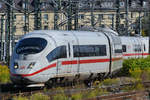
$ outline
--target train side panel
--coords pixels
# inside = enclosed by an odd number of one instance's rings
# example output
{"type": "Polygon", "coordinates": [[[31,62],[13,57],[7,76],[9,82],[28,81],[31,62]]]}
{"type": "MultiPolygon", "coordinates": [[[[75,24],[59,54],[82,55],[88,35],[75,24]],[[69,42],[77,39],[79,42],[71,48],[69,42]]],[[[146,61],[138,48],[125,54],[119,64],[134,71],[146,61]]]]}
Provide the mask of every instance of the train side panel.
{"type": "MultiPolygon", "coordinates": [[[[108,41],[105,35],[96,33],[95,31],[94,33],[90,33],[86,35],[77,35],[77,37],[79,41],[79,46],[77,47],[76,45],[76,48],[80,49],[79,50],[80,67],[79,70],[80,74],[88,74],[90,75],[92,73],[96,74],[97,73],[108,73],[109,71],[109,48],[108,41]]],[[[83,32],[82,34],[87,34],[83,32]]]]}

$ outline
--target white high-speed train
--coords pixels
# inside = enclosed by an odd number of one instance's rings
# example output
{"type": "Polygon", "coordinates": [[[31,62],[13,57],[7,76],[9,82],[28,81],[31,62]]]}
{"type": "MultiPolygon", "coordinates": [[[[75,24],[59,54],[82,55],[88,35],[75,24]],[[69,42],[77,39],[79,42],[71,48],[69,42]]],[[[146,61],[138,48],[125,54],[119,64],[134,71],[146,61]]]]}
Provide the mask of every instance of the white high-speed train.
{"type": "Polygon", "coordinates": [[[12,82],[16,84],[28,84],[43,83],[52,82],[52,83],[65,81],[84,80],[88,80],[97,78],[101,78],[105,76],[110,75],[115,72],[122,68],[122,64],[123,58],[127,59],[133,57],[137,58],[138,57],[146,57],[149,53],[149,38],[145,37],[134,37],[120,36],[115,32],[109,29],[103,29],[96,32],[88,31],[66,31],[44,30],[34,31],[30,33],[23,36],[19,41],[16,46],[13,54],[11,60],[10,68],[11,78],[12,82]]]}

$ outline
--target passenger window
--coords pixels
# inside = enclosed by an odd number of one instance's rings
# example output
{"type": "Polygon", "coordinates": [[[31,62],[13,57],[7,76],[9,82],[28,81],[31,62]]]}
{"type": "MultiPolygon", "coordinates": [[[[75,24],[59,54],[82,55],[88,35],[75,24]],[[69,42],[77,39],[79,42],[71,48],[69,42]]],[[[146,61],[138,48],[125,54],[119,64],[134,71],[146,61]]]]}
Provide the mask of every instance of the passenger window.
{"type": "Polygon", "coordinates": [[[73,48],[74,57],[79,57],[79,46],[78,45],[74,45],[73,48]]]}
{"type": "Polygon", "coordinates": [[[106,50],[106,45],[100,45],[96,47],[100,48],[99,49],[99,54],[96,56],[106,56],[107,55],[106,50]]]}
{"type": "Polygon", "coordinates": [[[126,52],[126,45],[122,45],[122,51],[125,52],[126,52]]]}
{"type": "Polygon", "coordinates": [[[95,56],[95,54],[94,47],[90,46],[82,45],[84,46],[79,46],[79,50],[80,50],[79,56],[82,57],[95,56]]]}
{"type": "Polygon", "coordinates": [[[52,51],[46,56],[49,62],[54,61],[52,60],[63,58],[67,58],[66,46],[61,46],[56,48],[52,51]]]}
{"type": "Polygon", "coordinates": [[[80,45],[75,45],[74,47],[73,45],[74,57],[81,57],[96,56],[106,56],[107,55],[106,52],[106,45],[82,45],[78,46],[80,45]]]}
{"type": "Polygon", "coordinates": [[[137,52],[141,52],[142,50],[141,45],[134,45],[134,51],[137,52]]]}
{"type": "Polygon", "coordinates": [[[122,53],[122,49],[115,49],[115,53],[122,53]]]}

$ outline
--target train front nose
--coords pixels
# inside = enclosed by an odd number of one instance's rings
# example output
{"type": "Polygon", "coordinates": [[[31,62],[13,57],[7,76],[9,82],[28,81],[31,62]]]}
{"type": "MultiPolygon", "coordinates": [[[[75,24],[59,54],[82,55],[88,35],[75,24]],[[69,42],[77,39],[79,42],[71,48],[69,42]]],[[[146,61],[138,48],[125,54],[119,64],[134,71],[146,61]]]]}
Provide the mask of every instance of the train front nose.
{"type": "Polygon", "coordinates": [[[33,81],[29,79],[31,78],[27,77],[31,75],[30,74],[32,71],[36,63],[35,61],[29,61],[31,62],[25,61],[15,61],[17,62],[13,62],[15,63],[11,65],[11,77],[10,77],[13,82],[13,83],[22,84],[26,84],[33,83],[33,81]]]}
{"type": "Polygon", "coordinates": [[[11,62],[10,70],[11,74],[11,78],[14,83],[23,83],[21,82],[27,83],[31,83],[42,82],[42,80],[41,75],[38,74],[40,70],[41,64],[42,63],[38,63],[41,61],[41,57],[44,53],[44,51],[46,47],[48,42],[47,41],[44,37],[36,37],[36,35],[33,37],[28,37],[28,36],[23,38],[17,43],[14,51],[13,54],[11,62]]]}

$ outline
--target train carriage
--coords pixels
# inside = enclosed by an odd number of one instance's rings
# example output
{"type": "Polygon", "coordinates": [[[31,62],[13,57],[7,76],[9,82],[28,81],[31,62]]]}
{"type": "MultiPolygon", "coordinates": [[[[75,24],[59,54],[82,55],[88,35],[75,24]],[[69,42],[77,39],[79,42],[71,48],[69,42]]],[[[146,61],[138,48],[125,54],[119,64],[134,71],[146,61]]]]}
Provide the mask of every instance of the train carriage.
{"type": "Polygon", "coordinates": [[[149,38],[147,37],[134,37],[124,36],[119,37],[121,38],[122,43],[122,47],[124,59],[133,58],[135,58],[148,57],[146,56],[150,54],[148,52],[149,48],[149,44],[148,46],[149,38]]]}
{"type": "Polygon", "coordinates": [[[19,41],[16,46],[11,59],[10,70],[11,76],[11,80],[16,84],[24,84],[45,83],[50,82],[54,83],[59,81],[60,82],[68,80],[68,81],[81,80],[92,80],[98,78],[98,79],[113,74],[122,68],[122,64],[123,58],[126,59],[131,58],[146,57],[149,53],[149,47],[148,43],[150,38],[136,37],[118,36],[117,33],[109,29],[101,29],[97,31],[64,31],[48,30],[44,30],[34,31],[30,33],[23,36],[19,41]]]}

